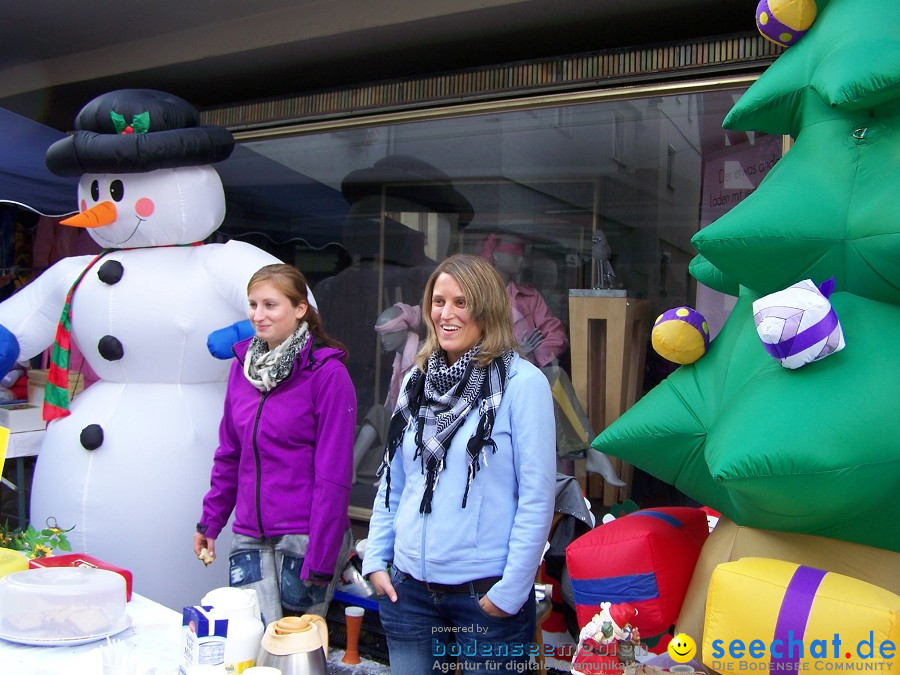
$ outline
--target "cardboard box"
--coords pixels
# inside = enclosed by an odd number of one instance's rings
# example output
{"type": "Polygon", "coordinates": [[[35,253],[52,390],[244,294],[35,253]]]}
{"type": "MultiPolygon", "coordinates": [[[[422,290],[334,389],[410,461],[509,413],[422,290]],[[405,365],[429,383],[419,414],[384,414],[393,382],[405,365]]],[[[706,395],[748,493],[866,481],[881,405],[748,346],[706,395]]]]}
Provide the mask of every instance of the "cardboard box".
{"type": "Polygon", "coordinates": [[[133,576],[129,570],[116,566],[84,553],[72,553],[61,555],[55,555],[44,558],[37,558],[29,561],[29,568],[54,567],[88,567],[102,569],[119,573],[126,581],[126,602],[130,602],[132,598],[133,576]]]}
{"type": "MultiPolygon", "coordinates": [[[[33,369],[28,371],[28,402],[39,404],[43,402],[43,396],[44,390],[47,380],[48,370],[33,369]]],[[[82,391],[84,384],[84,378],[82,373],[69,371],[69,393],[70,399],[82,391]]]]}
{"type": "Polygon", "coordinates": [[[46,424],[42,417],[42,406],[30,403],[13,403],[0,405],[0,425],[9,429],[11,433],[40,430],[44,429],[46,424]]]}
{"type": "Polygon", "coordinates": [[[181,657],[182,661],[179,667],[179,675],[187,675],[191,668],[200,665],[223,665],[225,661],[225,652],[228,624],[228,620],[212,615],[212,606],[188,606],[183,608],[183,615],[181,639],[181,657]]]}

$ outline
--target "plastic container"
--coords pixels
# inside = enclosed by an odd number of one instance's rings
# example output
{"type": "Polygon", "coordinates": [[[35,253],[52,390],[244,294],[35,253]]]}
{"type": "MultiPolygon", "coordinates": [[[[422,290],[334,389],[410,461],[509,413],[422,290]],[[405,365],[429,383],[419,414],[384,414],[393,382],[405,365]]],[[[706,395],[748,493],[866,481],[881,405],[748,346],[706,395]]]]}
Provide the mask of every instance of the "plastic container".
{"type": "Polygon", "coordinates": [[[123,629],[127,625],[125,579],[115,572],[90,568],[70,568],[63,567],[33,569],[12,573],[0,579],[0,636],[13,640],[46,641],[73,640],[113,633],[123,629]]]}
{"type": "Polygon", "coordinates": [[[229,675],[224,665],[212,665],[202,664],[191,666],[185,671],[186,675],[229,675]]]}
{"type": "Polygon", "coordinates": [[[44,558],[38,558],[29,561],[28,567],[32,568],[45,567],[82,567],[102,569],[118,573],[125,579],[126,589],[126,601],[130,603],[132,596],[133,576],[130,571],[84,553],[71,553],[69,554],[55,555],[44,558]]]}
{"type": "Polygon", "coordinates": [[[265,629],[261,619],[255,592],[233,587],[222,587],[209,592],[201,601],[202,606],[212,606],[212,614],[228,620],[224,662],[227,672],[240,673],[255,665],[261,642],[265,629]]]}

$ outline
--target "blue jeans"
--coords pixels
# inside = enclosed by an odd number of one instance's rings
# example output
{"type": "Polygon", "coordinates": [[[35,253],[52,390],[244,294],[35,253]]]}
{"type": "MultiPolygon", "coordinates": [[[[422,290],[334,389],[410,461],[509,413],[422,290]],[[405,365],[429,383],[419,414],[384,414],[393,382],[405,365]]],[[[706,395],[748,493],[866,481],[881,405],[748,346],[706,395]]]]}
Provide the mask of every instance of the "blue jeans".
{"type": "Polygon", "coordinates": [[[338,559],[335,573],[327,587],[315,585],[299,578],[309,540],[307,535],[286,535],[262,539],[249,537],[235,533],[230,554],[230,586],[253,589],[256,593],[263,621],[267,624],[282,618],[286,610],[290,615],[315,614],[325,616],[338,579],[348,558],[351,534],[348,529],[338,559]]]}
{"type": "Polygon", "coordinates": [[[531,658],[539,647],[534,642],[536,628],[535,603],[530,597],[515,616],[499,618],[488,616],[480,607],[479,601],[484,594],[472,590],[449,593],[432,592],[422,583],[393,568],[390,575],[399,599],[394,603],[386,596],[379,596],[380,619],[387,638],[392,675],[422,675],[426,673],[457,671],[468,672],[521,673],[530,671],[531,658]],[[455,666],[445,665],[459,661],[455,666]]]}

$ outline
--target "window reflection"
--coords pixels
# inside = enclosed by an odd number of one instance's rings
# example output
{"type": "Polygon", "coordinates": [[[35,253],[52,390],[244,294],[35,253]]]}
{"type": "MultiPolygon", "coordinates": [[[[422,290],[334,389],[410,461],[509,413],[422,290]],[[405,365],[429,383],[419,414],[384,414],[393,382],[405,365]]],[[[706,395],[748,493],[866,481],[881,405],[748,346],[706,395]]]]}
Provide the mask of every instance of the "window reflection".
{"type": "MultiPolygon", "coordinates": [[[[309,133],[241,142],[230,159],[218,166],[228,196],[226,219],[216,236],[245,239],[304,270],[330,333],[350,347],[349,367],[358,395],[361,428],[373,421],[389,392],[396,352],[384,348],[375,327],[383,312],[396,304],[418,306],[426,278],[438,260],[454,252],[478,253],[490,235],[514,238],[521,243],[521,268],[516,271],[517,283],[538,293],[548,312],[568,330],[568,289],[615,288],[651,302],[655,315],[676,305],[693,305],[706,315],[714,335],[731,309],[730,298],[697,285],[687,271],[694,253],[690,236],[747,198],[781,155],[781,137],[723,131],[721,121],[743,90],[714,90],[698,93],[478,114],[470,116],[309,133]],[[604,257],[596,256],[597,232],[605,239],[604,257]]],[[[648,352],[649,387],[666,374],[648,352]]],[[[570,356],[566,348],[553,355],[564,371],[570,368],[570,356]]]]}

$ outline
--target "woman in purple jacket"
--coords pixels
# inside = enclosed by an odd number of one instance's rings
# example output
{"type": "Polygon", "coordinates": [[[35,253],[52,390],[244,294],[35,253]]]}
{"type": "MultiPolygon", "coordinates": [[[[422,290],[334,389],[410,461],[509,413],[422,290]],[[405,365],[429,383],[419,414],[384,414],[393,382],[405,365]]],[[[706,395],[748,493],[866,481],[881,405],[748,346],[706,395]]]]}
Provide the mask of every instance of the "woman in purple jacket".
{"type": "Polygon", "coordinates": [[[265,623],[280,619],[284,614],[325,613],[350,544],[348,511],[356,414],[355,391],[343,362],[347,351],[324,331],[317,311],[309,304],[306,280],[300,272],[287,264],[265,266],[255,273],[248,284],[249,315],[256,335],[234,345],[235,359],[229,376],[224,409],[211,477],[211,487],[203,502],[203,511],[194,536],[194,552],[205,562],[215,555],[215,540],[234,510],[234,538],[230,558],[230,585],[255,589],[265,623]]]}

